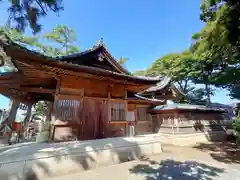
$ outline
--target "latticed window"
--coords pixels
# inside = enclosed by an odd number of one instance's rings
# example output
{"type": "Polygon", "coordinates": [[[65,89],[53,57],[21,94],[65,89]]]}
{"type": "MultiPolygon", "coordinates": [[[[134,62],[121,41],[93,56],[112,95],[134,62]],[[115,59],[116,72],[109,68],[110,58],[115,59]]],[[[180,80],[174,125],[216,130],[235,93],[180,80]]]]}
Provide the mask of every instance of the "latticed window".
{"type": "Polygon", "coordinates": [[[56,118],[60,120],[76,120],[74,119],[78,118],[78,110],[80,109],[81,105],[81,101],[73,100],[57,100],[54,109],[56,110],[54,110],[56,118]]]}
{"type": "Polygon", "coordinates": [[[151,119],[149,118],[151,118],[149,113],[148,112],[147,108],[145,107],[138,107],[136,110],[136,120],[141,121],[147,121],[151,119]]]}
{"type": "Polygon", "coordinates": [[[111,120],[114,121],[122,121],[126,120],[125,107],[125,103],[123,102],[111,102],[111,120]]]}

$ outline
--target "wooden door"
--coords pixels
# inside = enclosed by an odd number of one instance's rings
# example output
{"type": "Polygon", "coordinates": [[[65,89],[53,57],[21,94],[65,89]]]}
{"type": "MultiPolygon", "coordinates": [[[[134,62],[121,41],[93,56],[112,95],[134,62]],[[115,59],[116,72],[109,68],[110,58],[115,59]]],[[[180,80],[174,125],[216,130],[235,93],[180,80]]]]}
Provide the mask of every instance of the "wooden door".
{"type": "Polygon", "coordinates": [[[79,134],[79,139],[83,140],[98,139],[104,138],[108,136],[108,130],[109,126],[108,119],[108,103],[107,101],[91,99],[88,98],[83,100],[83,107],[80,113],[80,118],[79,116],[80,121],[79,134]]]}
{"type": "Polygon", "coordinates": [[[109,102],[106,100],[102,100],[100,104],[98,105],[100,105],[100,109],[99,124],[99,138],[106,138],[110,136],[111,125],[109,119],[109,102]]]}

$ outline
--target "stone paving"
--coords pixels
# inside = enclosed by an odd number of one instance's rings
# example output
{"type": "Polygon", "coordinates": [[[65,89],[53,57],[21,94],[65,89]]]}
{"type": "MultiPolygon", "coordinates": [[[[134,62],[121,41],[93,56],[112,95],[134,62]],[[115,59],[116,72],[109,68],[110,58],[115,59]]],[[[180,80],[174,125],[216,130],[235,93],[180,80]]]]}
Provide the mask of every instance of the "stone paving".
{"type": "MultiPolygon", "coordinates": [[[[220,147],[215,146],[215,149],[213,147],[209,148],[211,146],[206,146],[205,149],[199,146],[195,148],[184,147],[164,146],[164,153],[137,161],[133,161],[117,165],[110,166],[87,171],[75,174],[71,174],[59,177],[51,178],[51,180],[63,180],[67,179],[76,180],[236,180],[240,179],[240,163],[235,159],[232,161],[224,162],[224,157],[229,159],[225,152],[221,152],[221,149],[216,150],[219,147],[223,148],[223,144],[218,146],[220,147]],[[220,153],[221,160],[212,154],[213,153],[220,153]]],[[[235,148],[235,153],[238,153],[235,148]]]]}

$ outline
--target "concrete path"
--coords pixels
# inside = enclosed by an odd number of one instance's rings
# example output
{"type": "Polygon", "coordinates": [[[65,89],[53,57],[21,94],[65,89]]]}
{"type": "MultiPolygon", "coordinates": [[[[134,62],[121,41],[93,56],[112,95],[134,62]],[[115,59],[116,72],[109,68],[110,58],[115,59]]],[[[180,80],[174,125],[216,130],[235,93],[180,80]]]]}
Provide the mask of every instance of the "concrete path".
{"type": "Polygon", "coordinates": [[[117,165],[114,165],[106,167],[75,174],[71,174],[59,177],[51,178],[48,180],[64,180],[68,179],[75,180],[142,180],[236,180],[240,179],[240,164],[236,162],[227,163],[217,160],[212,157],[211,151],[202,150],[194,148],[169,146],[165,146],[164,150],[165,152],[159,155],[150,157],[140,161],[133,161],[117,165]]]}

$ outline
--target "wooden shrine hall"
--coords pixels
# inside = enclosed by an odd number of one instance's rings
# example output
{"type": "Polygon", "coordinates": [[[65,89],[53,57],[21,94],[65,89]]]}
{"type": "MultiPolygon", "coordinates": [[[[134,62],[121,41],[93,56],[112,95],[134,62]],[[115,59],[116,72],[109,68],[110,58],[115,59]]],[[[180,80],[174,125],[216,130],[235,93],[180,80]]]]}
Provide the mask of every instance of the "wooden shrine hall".
{"type": "MultiPolygon", "coordinates": [[[[136,127],[134,131],[151,131],[152,127],[149,124],[149,119],[148,108],[154,105],[164,104],[166,100],[173,97],[176,91],[172,87],[168,86],[171,82],[162,77],[142,77],[134,76],[121,66],[111,55],[102,42],[96,44],[93,48],[81,53],[59,57],[49,57],[27,49],[13,42],[9,38],[0,39],[0,45],[11,60],[17,71],[12,72],[2,73],[0,77],[0,93],[12,99],[14,103],[20,102],[26,104],[33,104],[41,100],[48,101],[48,109],[47,120],[51,122],[52,126],[49,139],[56,140],[81,140],[96,139],[119,136],[125,136],[131,134],[131,127],[136,127]],[[158,88],[153,92],[160,92],[157,99],[150,95],[151,89],[157,85],[158,88]],[[148,95],[144,98],[144,93],[148,95]]],[[[10,119],[15,116],[9,116],[10,119]]]]}

